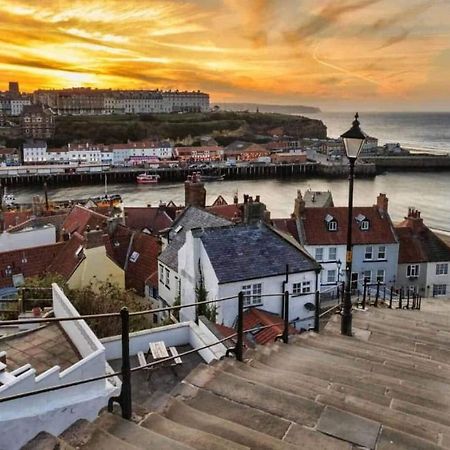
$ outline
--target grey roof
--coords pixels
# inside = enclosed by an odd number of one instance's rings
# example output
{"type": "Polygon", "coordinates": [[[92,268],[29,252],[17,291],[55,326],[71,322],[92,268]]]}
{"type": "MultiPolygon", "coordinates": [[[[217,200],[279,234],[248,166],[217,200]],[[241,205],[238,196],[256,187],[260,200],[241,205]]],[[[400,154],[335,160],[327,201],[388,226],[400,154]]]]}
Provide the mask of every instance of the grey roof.
{"type": "Polygon", "coordinates": [[[289,241],[276,231],[263,223],[255,225],[239,225],[235,226],[200,230],[193,230],[194,237],[200,238],[218,279],[219,283],[223,283],[269,277],[284,274],[286,270],[286,265],[289,265],[289,272],[294,273],[318,269],[320,267],[315,260],[311,258],[299,244],[289,241]]]}
{"type": "Polygon", "coordinates": [[[185,236],[187,231],[196,228],[222,227],[223,226],[232,225],[232,222],[222,217],[217,216],[211,213],[193,206],[188,206],[183,212],[173,223],[169,232],[169,244],[160,255],[158,259],[164,264],[178,272],[178,252],[185,243],[185,236]]]}
{"type": "Polygon", "coordinates": [[[333,201],[332,195],[330,191],[316,191],[306,190],[304,195],[305,207],[330,207],[334,206],[333,201]]]}

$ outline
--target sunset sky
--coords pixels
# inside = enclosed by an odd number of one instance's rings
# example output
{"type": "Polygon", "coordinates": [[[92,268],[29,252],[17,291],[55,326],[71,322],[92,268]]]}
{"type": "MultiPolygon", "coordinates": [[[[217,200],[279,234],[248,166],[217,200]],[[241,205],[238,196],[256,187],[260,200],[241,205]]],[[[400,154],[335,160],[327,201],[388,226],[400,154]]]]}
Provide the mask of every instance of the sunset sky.
{"type": "Polygon", "coordinates": [[[123,88],[161,88],[200,89],[210,93],[212,102],[237,101],[285,104],[308,104],[332,110],[359,108],[369,110],[450,110],[450,0],[149,0],[0,0],[0,90],[6,89],[8,80],[19,80],[22,90],[79,86],[123,88]]]}

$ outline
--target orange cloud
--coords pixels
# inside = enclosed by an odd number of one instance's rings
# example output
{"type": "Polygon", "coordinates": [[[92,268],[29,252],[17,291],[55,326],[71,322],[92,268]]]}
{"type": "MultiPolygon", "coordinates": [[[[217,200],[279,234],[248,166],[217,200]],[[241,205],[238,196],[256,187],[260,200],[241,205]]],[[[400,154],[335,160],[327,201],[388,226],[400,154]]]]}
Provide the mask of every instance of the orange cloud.
{"type": "Polygon", "coordinates": [[[23,89],[80,85],[97,87],[202,89],[211,93],[213,100],[244,100],[291,103],[326,99],[328,103],[364,99],[366,104],[383,101],[395,103],[396,99],[416,101],[429,93],[430,99],[450,95],[449,91],[438,94],[432,83],[436,76],[436,58],[450,47],[450,26],[444,18],[450,14],[448,1],[439,0],[302,0],[154,0],[147,2],[132,0],[2,0],[0,8],[0,82],[4,87],[9,80],[19,80],[23,89]]]}

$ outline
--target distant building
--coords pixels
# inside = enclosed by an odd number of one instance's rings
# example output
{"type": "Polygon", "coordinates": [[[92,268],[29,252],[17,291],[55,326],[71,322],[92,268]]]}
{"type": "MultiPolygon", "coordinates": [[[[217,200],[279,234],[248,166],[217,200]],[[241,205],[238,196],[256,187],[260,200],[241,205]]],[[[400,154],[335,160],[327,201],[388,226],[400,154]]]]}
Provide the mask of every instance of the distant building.
{"type": "Polygon", "coordinates": [[[45,108],[41,105],[32,105],[24,106],[21,116],[21,127],[22,133],[25,138],[40,139],[48,139],[53,136],[55,129],[54,117],[50,110],[45,108]]]}
{"type": "Polygon", "coordinates": [[[205,145],[206,146],[180,147],[176,147],[174,151],[174,155],[179,161],[183,162],[187,162],[212,161],[223,161],[224,151],[221,146],[213,145],[209,146],[205,145]]]}
{"type": "Polygon", "coordinates": [[[366,136],[366,137],[361,150],[361,156],[373,156],[377,155],[378,149],[378,139],[374,137],[368,136],[366,136]]]}
{"type": "Polygon", "coordinates": [[[425,225],[419,211],[409,207],[408,214],[403,221],[395,227],[396,232],[400,243],[399,260],[396,285],[418,293],[427,297],[435,296],[450,297],[450,247],[425,225]]]}
{"type": "Polygon", "coordinates": [[[19,149],[15,148],[1,148],[0,146],[0,166],[4,165],[9,166],[13,166],[20,165],[21,161],[21,157],[19,149]]]}
{"type": "Polygon", "coordinates": [[[47,151],[47,145],[46,141],[40,140],[29,140],[23,144],[23,160],[24,164],[31,163],[43,163],[47,162],[48,158],[47,151]]]}
{"type": "Polygon", "coordinates": [[[238,161],[255,161],[261,157],[269,157],[271,153],[265,146],[258,144],[250,142],[240,141],[238,140],[228,145],[224,150],[224,154],[226,159],[230,159],[238,161]]]}

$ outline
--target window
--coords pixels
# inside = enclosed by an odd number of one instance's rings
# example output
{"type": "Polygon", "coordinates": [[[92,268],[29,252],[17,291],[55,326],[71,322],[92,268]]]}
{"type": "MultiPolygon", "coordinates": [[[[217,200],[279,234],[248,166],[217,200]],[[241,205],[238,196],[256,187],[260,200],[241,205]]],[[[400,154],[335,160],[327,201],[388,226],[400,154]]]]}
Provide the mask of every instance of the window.
{"type": "Polygon", "coordinates": [[[436,275],[444,275],[448,274],[448,263],[440,263],[436,264],[436,275]]]}
{"type": "Polygon", "coordinates": [[[134,263],[135,262],[137,261],[140,255],[138,252],[134,251],[133,252],[130,257],[129,260],[129,261],[134,263]]]}
{"type": "Polygon", "coordinates": [[[385,281],[385,271],[384,269],[380,269],[378,270],[377,271],[377,282],[384,283],[385,281]]]}
{"type": "Polygon", "coordinates": [[[364,259],[367,260],[372,260],[373,256],[373,250],[372,246],[366,246],[365,251],[364,259]]]}
{"type": "Polygon", "coordinates": [[[164,267],[161,265],[159,265],[159,280],[162,284],[164,281],[164,267]]]}
{"type": "Polygon", "coordinates": [[[409,277],[415,277],[415,278],[419,276],[419,266],[418,264],[414,264],[412,265],[408,265],[407,267],[406,276],[409,277]]]}
{"type": "Polygon", "coordinates": [[[437,284],[433,285],[433,296],[447,295],[446,294],[446,287],[448,287],[444,284],[437,284]]]}
{"type": "Polygon", "coordinates": [[[386,259],[386,247],[384,246],[379,246],[378,249],[378,259],[386,259]]]}
{"type": "Polygon", "coordinates": [[[167,288],[170,289],[170,270],[167,268],[165,268],[165,283],[164,283],[167,288]]]}
{"type": "Polygon", "coordinates": [[[337,221],[333,220],[329,222],[328,223],[328,231],[337,231],[337,221]]]}
{"type": "Polygon", "coordinates": [[[368,220],[363,220],[361,223],[361,227],[359,228],[363,231],[365,231],[369,230],[369,222],[368,220]]]}
{"type": "Polygon", "coordinates": [[[329,258],[327,258],[331,261],[335,261],[336,260],[337,252],[337,248],[335,247],[330,247],[329,250],[329,258]]]}
{"type": "Polygon", "coordinates": [[[334,269],[332,270],[328,270],[327,273],[327,283],[335,283],[336,281],[336,270],[334,269]]]}
{"type": "Polygon", "coordinates": [[[364,277],[363,280],[368,284],[370,284],[372,279],[372,272],[369,270],[367,270],[363,272],[364,277]]]}
{"type": "Polygon", "coordinates": [[[262,300],[261,293],[262,295],[262,286],[261,282],[256,284],[250,285],[244,285],[242,286],[242,290],[244,294],[244,306],[248,306],[261,304],[262,300]]]}
{"type": "Polygon", "coordinates": [[[322,261],[323,259],[323,248],[316,248],[315,251],[315,259],[318,261],[322,261]]]}
{"type": "Polygon", "coordinates": [[[293,283],[293,287],[292,291],[293,295],[296,295],[307,294],[311,292],[311,282],[309,281],[302,281],[304,282],[293,283]]]}

